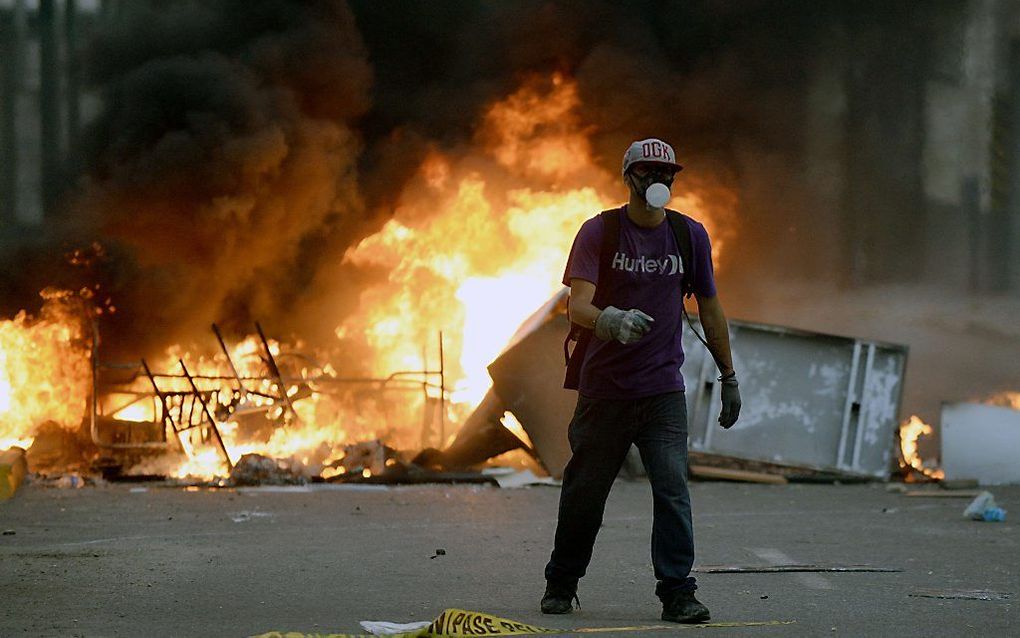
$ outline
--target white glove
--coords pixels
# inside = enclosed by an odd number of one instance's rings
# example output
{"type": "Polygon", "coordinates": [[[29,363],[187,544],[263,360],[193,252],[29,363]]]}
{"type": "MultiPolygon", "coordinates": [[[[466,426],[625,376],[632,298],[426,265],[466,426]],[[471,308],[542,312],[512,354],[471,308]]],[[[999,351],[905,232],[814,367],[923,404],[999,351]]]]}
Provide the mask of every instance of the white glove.
{"type": "Polygon", "coordinates": [[[621,310],[612,306],[607,306],[598,317],[595,324],[595,336],[600,339],[608,341],[614,339],[625,345],[637,342],[650,331],[653,318],[637,309],[621,310]]]}

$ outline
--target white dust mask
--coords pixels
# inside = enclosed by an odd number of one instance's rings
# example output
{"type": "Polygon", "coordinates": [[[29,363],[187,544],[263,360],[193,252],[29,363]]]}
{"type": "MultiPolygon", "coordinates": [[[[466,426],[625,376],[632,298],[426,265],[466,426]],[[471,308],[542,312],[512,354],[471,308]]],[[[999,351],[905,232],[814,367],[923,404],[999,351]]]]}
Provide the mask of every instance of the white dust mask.
{"type": "Polygon", "coordinates": [[[650,185],[645,192],[645,200],[649,208],[658,209],[664,208],[671,198],[671,193],[669,188],[661,183],[657,182],[650,185]]]}

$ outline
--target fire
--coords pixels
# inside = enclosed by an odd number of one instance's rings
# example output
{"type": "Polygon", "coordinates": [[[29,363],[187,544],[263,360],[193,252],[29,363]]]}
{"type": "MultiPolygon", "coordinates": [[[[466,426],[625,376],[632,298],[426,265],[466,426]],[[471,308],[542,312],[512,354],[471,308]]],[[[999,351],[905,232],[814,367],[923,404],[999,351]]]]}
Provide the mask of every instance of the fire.
{"type": "Polygon", "coordinates": [[[153,421],[157,418],[154,408],[151,404],[138,403],[134,403],[115,412],[111,415],[122,421],[139,422],[146,422],[153,421]]]}
{"type": "Polygon", "coordinates": [[[982,402],[993,405],[1010,408],[1016,410],[1020,410],[1020,392],[1003,391],[988,398],[982,402]]]}
{"type": "MultiPolygon", "coordinates": [[[[349,437],[373,436],[375,432],[369,425],[369,419],[378,419],[378,415],[341,413],[342,407],[327,395],[302,395],[296,382],[287,386],[286,392],[293,402],[295,415],[281,421],[287,408],[281,400],[270,397],[281,397],[281,387],[269,378],[260,353],[263,347],[258,336],[250,335],[230,349],[230,359],[245,385],[246,394],[243,399],[226,356],[198,354],[177,346],[170,347],[163,357],[152,365],[153,369],[180,374],[182,359],[201,390],[230,388],[233,392],[219,398],[219,405],[234,399],[236,409],[229,418],[220,419],[217,401],[209,404],[231,463],[236,463],[245,453],[256,453],[287,461],[291,466],[322,465],[337,446],[349,437]],[[267,435],[245,431],[239,421],[250,417],[255,424],[273,430],[267,435]]],[[[133,468],[135,473],[164,473],[174,477],[207,479],[227,475],[227,466],[221,450],[204,429],[196,428],[180,434],[180,440],[185,452],[185,460],[160,459],[143,463],[133,468]]],[[[293,374],[308,379],[330,377],[334,371],[327,365],[312,368],[307,365],[297,370],[285,363],[283,346],[278,341],[268,340],[269,350],[279,361],[283,375],[293,374]]],[[[154,420],[160,417],[150,404],[135,404],[113,413],[120,420],[154,420]]],[[[166,378],[160,375],[157,380],[161,391],[190,391],[190,383],[183,377],[166,378]]],[[[148,379],[136,381],[136,388],[141,389],[148,379]]]]}
{"type": "Polygon", "coordinates": [[[909,467],[932,479],[944,479],[944,473],[941,469],[926,467],[918,452],[918,440],[923,436],[927,436],[933,434],[933,428],[915,415],[911,417],[900,426],[900,443],[902,456],[901,463],[902,467],[909,467]]]}
{"type": "MultiPolygon", "coordinates": [[[[574,234],[587,218],[619,202],[625,193],[618,177],[595,164],[587,131],[577,112],[580,102],[575,82],[556,74],[550,78],[532,78],[517,91],[489,108],[482,120],[472,150],[453,155],[434,150],[403,194],[393,219],[347,254],[349,263],[382,267],[389,273],[388,284],[368,291],[361,296],[361,311],[336,329],[341,338],[363,333],[376,355],[373,365],[377,374],[422,365],[421,347],[437,329],[451,336],[449,352],[455,360],[451,374],[456,383],[452,396],[463,412],[477,405],[491,384],[485,367],[498,356],[522,321],[557,291],[574,234]]],[[[704,201],[693,193],[675,198],[673,205],[699,214],[704,201]]],[[[723,205],[731,209],[736,202],[725,198],[723,205]]]]}
{"type": "Polygon", "coordinates": [[[23,311],[10,320],[0,320],[0,450],[16,445],[26,448],[32,444],[35,428],[47,421],[52,421],[67,429],[79,428],[84,416],[89,389],[90,348],[81,316],[75,306],[73,294],[63,291],[45,290],[40,294],[44,299],[44,307],[36,318],[23,311]]]}
{"type": "MultiPolygon", "coordinates": [[[[203,392],[218,392],[210,408],[232,464],[246,453],[258,453],[333,476],[345,471],[336,463],[347,443],[378,440],[397,450],[446,445],[454,437],[456,425],[481,401],[491,384],[486,368],[501,352],[521,323],[561,287],[560,278],[574,234],[583,222],[601,210],[621,203],[626,193],[618,174],[595,161],[576,83],[561,75],[528,78],[514,93],[488,107],[471,142],[460,149],[432,149],[400,195],[391,220],[344,255],[345,263],[386,274],[386,282],[363,289],[357,309],[335,328],[338,341],[314,356],[326,363],[330,348],[368,350],[359,369],[342,375],[385,378],[394,373],[439,369],[438,333],[445,334],[446,413],[443,440],[424,440],[421,409],[438,402],[440,389],[433,384],[402,396],[403,412],[359,399],[359,393],[332,382],[339,374],[328,365],[290,359],[286,364],[286,387],[279,387],[268,373],[261,339],[251,335],[229,349],[239,376],[252,378],[242,392],[225,357],[174,345],[150,365],[162,391],[190,392],[190,383],[179,374],[182,359],[203,392]],[[286,391],[294,412],[279,397],[286,391]]],[[[53,419],[69,428],[80,424],[89,388],[88,353],[69,323],[21,316],[0,326],[0,438],[26,443],[39,419],[53,419]]],[[[182,456],[145,461],[133,470],[205,479],[227,474],[223,452],[205,428],[181,434],[182,456]]],[[[720,220],[732,219],[737,202],[731,192],[702,183],[684,182],[671,206],[690,213],[708,226],[716,258],[727,237],[720,220]]],[[[132,387],[100,397],[103,415],[127,422],[159,422],[163,415],[157,401],[136,398],[151,389],[146,377],[137,378],[132,387]]],[[[269,342],[274,358],[306,346],[269,342]]]]}
{"type": "Polygon", "coordinates": [[[520,90],[492,106],[485,115],[483,126],[478,136],[490,154],[501,165],[523,175],[543,177],[562,178],[591,173],[591,149],[578,114],[581,104],[575,83],[566,80],[556,73],[548,81],[534,80],[520,90]]]}
{"type": "MultiPolygon", "coordinates": [[[[387,272],[387,282],[363,291],[358,310],[336,328],[337,338],[367,344],[371,353],[364,372],[381,378],[399,372],[437,368],[436,336],[441,330],[447,338],[448,421],[457,422],[478,405],[491,385],[486,367],[499,355],[521,323],[561,287],[560,278],[574,235],[582,223],[600,210],[619,204],[625,193],[619,177],[595,164],[587,130],[579,116],[580,100],[575,82],[558,75],[529,79],[519,90],[487,109],[470,149],[432,150],[403,191],[392,219],[344,255],[347,263],[387,272]]],[[[351,413],[320,394],[295,402],[301,421],[278,429],[266,444],[243,443],[229,422],[220,427],[232,460],[250,451],[312,463],[328,463],[346,442],[381,438],[394,447],[419,445],[420,422],[394,423],[385,430],[386,415],[351,413]]],[[[713,197],[713,213],[732,214],[736,199],[727,191],[703,189],[674,198],[673,206],[696,214],[714,236],[713,220],[703,216],[707,196],[713,197]]],[[[192,454],[187,464],[175,469],[176,474],[208,475],[222,472],[222,460],[213,451],[203,456],[192,454]]],[[[449,442],[456,433],[448,429],[438,446],[449,442]]],[[[713,246],[716,256],[723,242],[718,238],[713,246]]],[[[340,470],[327,466],[325,474],[336,475],[340,470]]],[[[435,400],[439,390],[432,388],[428,395],[435,400]]],[[[420,397],[407,399],[420,408],[420,397]]]]}

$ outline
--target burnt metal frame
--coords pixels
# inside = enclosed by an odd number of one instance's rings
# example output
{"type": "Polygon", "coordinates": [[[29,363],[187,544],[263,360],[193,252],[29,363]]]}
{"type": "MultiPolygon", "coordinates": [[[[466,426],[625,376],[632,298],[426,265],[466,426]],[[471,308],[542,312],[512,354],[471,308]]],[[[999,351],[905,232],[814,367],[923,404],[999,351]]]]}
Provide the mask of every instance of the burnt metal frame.
{"type": "Polygon", "coordinates": [[[224,444],[213,414],[209,411],[208,406],[202,393],[197,386],[193,378],[190,374],[183,360],[179,358],[179,364],[193,391],[195,396],[201,404],[203,412],[222,452],[229,470],[233,470],[233,465],[228,452],[224,444]]]}
{"type": "Polygon", "coordinates": [[[219,328],[216,323],[212,323],[211,328],[214,333],[234,377],[238,384],[240,391],[244,394],[248,394],[248,391],[232,360],[229,350],[226,345],[219,328]]]}
{"type": "MultiPolygon", "coordinates": [[[[162,414],[165,421],[164,424],[168,421],[174,434],[178,444],[182,451],[186,451],[180,436],[178,429],[166,400],[166,396],[161,392],[151,371],[144,358],[140,361],[144,371],[152,386],[154,392],[159,399],[162,409],[162,414]]],[[[166,429],[164,426],[164,434],[166,429]]]]}
{"type": "Polygon", "coordinates": [[[271,375],[275,380],[281,395],[276,400],[282,400],[287,409],[291,412],[295,420],[299,420],[299,416],[294,408],[289,395],[287,386],[277,365],[275,357],[272,353],[267,339],[259,322],[255,322],[256,329],[265,353],[264,360],[269,369],[271,375]]]}
{"type": "MultiPolygon", "coordinates": [[[[218,327],[214,323],[212,328],[231,368],[232,376],[191,374],[180,360],[183,374],[153,372],[143,358],[139,364],[118,364],[101,362],[97,354],[100,337],[97,322],[92,323],[93,334],[90,365],[92,374],[91,393],[89,405],[91,438],[97,446],[107,449],[136,449],[169,448],[169,442],[125,443],[105,443],[99,440],[97,418],[100,414],[98,402],[100,391],[99,373],[101,369],[134,369],[137,376],[139,366],[153,388],[152,394],[135,390],[108,390],[118,394],[134,395],[136,398],[114,410],[112,414],[146,398],[157,399],[162,410],[161,419],[165,427],[169,425],[181,450],[185,451],[179,433],[203,425],[204,421],[192,424],[195,400],[200,401],[229,466],[232,465],[203,393],[197,387],[196,381],[236,381],[243,395],[258,396],[278,401],[281,397],[249,389],[244,382],[274,380],[281,390],[289,409],[297,417],[286,391],[287,384],[309,382],[316,384],[343,385],[372,385],[376,391],[421,391],[423,395],[423,437],[429,423],[428,417],[430,392],[438,390],[439,416],[439,439],[441,444],[445,436],[446,401],[447,397],[444,342],[444,333],[438,332],[439,370],[430,370],[427,357],[423,351],[423,370],[397,371],[384,378],[370,377],[342,377],[322,376],[311,379],[284,377],[278,367],[260,325],[256,324],[267,358],[267,363],[276,373],[271,377],[252,376],[244,377],[237,371],[218,327]],[[181,422],[179,427],[172,414],[169,398],[193,396],[190,415],[185,426],[183,399],[180,409],[181,422]],[[193,391],[163,391],[158,387],[157,379],[187,379],[193,391]],[[422,380],[406,378],[418,375],[422,380]]],[[[210,392],[210,399],[218,392],[210,392]]]]}

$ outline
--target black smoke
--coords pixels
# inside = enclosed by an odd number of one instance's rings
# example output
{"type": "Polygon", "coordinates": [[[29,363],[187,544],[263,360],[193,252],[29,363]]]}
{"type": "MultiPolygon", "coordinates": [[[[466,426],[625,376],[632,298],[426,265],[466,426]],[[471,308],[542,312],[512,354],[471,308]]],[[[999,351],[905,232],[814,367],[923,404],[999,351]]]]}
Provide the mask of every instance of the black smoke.
{"type": "Polygon", "coordinates": [[[723,272],[736,314],[751,317],[772,284],[799,277],[837,279],[857,257],[842,238],[882,244],[884,254],[857,275],[887,281],[916,255],[908,240],[918,208],[918,118],[902,117],[929,73],[923,47],[933,14],[954,16],[953,3],[736,0],[595,2],[578,0],[540,1],[252,0],[147,0],[122,4],[120,14],[102,20],[83,60],[87,78],[104,106],[85,139],[81,176],[64,193],[65,210],[42,245],[25,246],[8,265],[3,309],[27,307],[42,285],[98,282],[118,310],[103,319],[108,345],[131,355],[204,332],[212,320],[243,333],[259,318],[278,332],[321,339],[357,304],[358,291],[376,275],[341,265],[343,251],[380,227],[428,147],[455,149],[471,140],[485,107],[515,90],[528,75],[559,72],[576,79],[597,162],[613,174],[629,141],[655,135],[672,142],[686,168],[677,188],[722,188],[737,194],[739,249],[723,253],[723,272]],[[857,152],[851,158],[858,197],[816,201],[804,152],[811,142],[807,121],[813,87],[826,72],[855,95],[862,128],[837,134],[857,152]],[[104,248],[87,268],[67,268],[61,255],[98,240],[104,248]],[[832,221],[859,220],[847,233],[832,221]],[[848,206],[834,215],[825,207],[848,206]]]}
{"type": "Polygon", "coordinates": [[[50,284],[94,277],[117,310],[103,319],[107,345],[118,354],[138,354],[199,333],[215,320],[248,332],[255,317],[283,324],[316,269],[315,255],[321,246],[355,236],[364,216],[356,165],[363,149],[355,122],[370,109],[372,70],[352,14],[343,2],[152,2],[127,3],[121,16],[102,27],[91,45],[86,66],[89,80],[99,91],[105,108],[86,136],[82,179],[64,195],[67,207],[43,256],[31,250],[22,294],[51,277],[50,284]],[[93,259],[86,273],[52,275],[63,248],[97,240],[103,245],[102,256],[93,259]]]}

